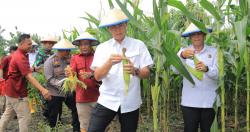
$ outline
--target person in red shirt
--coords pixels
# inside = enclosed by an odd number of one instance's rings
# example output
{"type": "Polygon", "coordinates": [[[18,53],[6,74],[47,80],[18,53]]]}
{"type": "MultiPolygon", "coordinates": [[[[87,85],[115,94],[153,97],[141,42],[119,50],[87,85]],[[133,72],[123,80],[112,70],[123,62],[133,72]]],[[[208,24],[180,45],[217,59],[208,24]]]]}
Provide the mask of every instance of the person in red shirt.
{"type": "Polygon", "coordinates": [[[99,44],[99,43],[95,37],[86,32],[81,35],[74,41],[73,42],[74,45],[79,46],[80,52],[79,54],[74,55],[71,59],[70,65],[72,69],[77,75],[78,79],[83,82],[87,85],[87,89],[84,89],[77,86],[76,91],[76,103],[79,120],[80,122],[81,132],[86,132],[88,126],[91,113],[92,110],[95,105],[97,100],[99,96],[99,87],[98,82],[94,79],[93,75],[93,71],[90,68],[94,55],[94,51],[91,46],[95,46],[99,44]]]}
{"type": "Polygon", "coordinates": [[[0,78],[6,79],[7,78],[8,70],[8,66],[11,59],[11,55],[17,50],[17,46],[10,46],[10,47],[9,51],[10,55],[3,57],[1,62],[0,65],[0,78]]]}
{"type": "Polygon", "coordinates": [[[30,111],[28,106],[27,89],[27,81],[29,81],[33,86],[39,90],[44,97],[46,99],[50,100],[51,96],[47,89],[44,88],[32,75],[32,74],[29,63],[28,54],[27,54],[31,49],[32,45],[32,41],[30,35],[28,34],[21,34],[18,40],[18,47],[17,51],[11,56],[10,64],[9,62],[8,75],[6,81],[5,93],[6,97],[6,108],[0,120],[0,132],[1,132],[5,131],[5,127],[6,128],[9,121],[15,114],[16,113],[18,118],[19,126],[19,132],[29,132],[28,128],[31,118],[31,116],[30,111]]]}
{"type": "Polygon", "coordinates": [[[5,90],[5,79],[7,78],[8,70],[9,63],[11,59],[11,55],[17,50],[17,46],[10,46],[10,47],[9,51],[10,55],[3,57],[0,64],[0,110],[1,114],[3,113],[5,109],[5,105],[6,101],[5,102],[5,98],[4,94],[5,96],[4,90],[5,92],[4,88],[5,90]]]}

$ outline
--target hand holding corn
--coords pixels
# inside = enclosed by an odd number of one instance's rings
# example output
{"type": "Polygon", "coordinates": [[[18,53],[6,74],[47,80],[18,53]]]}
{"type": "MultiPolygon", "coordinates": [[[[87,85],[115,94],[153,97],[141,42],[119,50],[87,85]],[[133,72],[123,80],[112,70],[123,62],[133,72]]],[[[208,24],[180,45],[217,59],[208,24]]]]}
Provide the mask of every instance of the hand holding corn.
{"type": "Polygon", "coordinates": [[[72,91],[75,91],[77,85],[81,87],[82,88],[86,89],[87,87],[82,81],[78,80],[77,76],[75,75],[70,66],[67,66],[65,69],[65,74],[67,77],[64,82],[63,87],[62,91],[63,90],[66,94],[68,91],[74,92],[72,91]]]}
{"type": "Polygon", "coordinates": [[[186,59],[187,58],[193,58],[195,54],[195,50],[192,48],[189,48],[185,49],[183,52],[182,50],[181,56],[186,59]]]}
{"type": "Polygon", "coordinates": [[[195,67],[197,71],[198,70],[203,72],[207,72],[207,70],[208,70],[206,65],[201,61],[198,61],[195,67]]]}
{"type": "Polygon", "coordinates": [[[121,55],[117,54],[111,54],[110,59],[109,57],[109,62],[113,64],[112,65],[116,64],[121,62],[123,57],[121,55]]]}
{"type": "Polygon", "coordinates": [[[92,72],[85,72],[82,70],[81,69],[79,74],[81,78],[86,79],[91,77],[92,76],[93,76],[92,72]]]}
{"type": "Polygon", "coordinates": [[[125,95],[129,94],[128,93],[129,86],[130,80],[130,74],[134,73],[131,71],[134,69],[132,64],[130,62],[129,64],[129,60],[126,58],[125,51],[126,53],[126,48],[124,48],[122,49],[123,55],[122,53],[123,61],[122,59],[123,69],[123,74],[125,86],[125,95]]]}
{"type": "Polygon", "coordinates": [[[41,93],[46,100],[51,100],[51,95],[47,89],[43,89],[41,92],[41,93]]]}

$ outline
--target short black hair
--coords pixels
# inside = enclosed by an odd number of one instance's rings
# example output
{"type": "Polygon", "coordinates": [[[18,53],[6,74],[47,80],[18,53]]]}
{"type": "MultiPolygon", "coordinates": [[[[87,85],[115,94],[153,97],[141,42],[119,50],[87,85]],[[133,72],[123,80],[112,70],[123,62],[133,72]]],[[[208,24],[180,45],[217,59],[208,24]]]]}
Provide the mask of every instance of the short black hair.
{"type": "Polygon", "coordinates": [[[28,39],[31,37],[29,34],[21,34],[18,39],[18,43],[21,43],[23,40],[28,39]]]}
{"type": "Polygon", "coordinates": [[[18,47],[16,46],[10,46],[9,51],[9,52],[14,51],[16,51],[18,47]]]}

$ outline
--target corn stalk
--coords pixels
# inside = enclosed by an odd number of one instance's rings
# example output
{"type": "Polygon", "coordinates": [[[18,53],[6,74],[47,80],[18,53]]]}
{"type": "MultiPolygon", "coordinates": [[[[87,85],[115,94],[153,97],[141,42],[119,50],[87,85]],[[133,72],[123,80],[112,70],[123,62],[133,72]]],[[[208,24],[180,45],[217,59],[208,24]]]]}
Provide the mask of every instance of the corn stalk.
{"type": "Polygon", "coordinates": [[[224,59],[223,50],[220,48],[216,49],[218,50],[218,58],[219,74],[219,83],[220,91],[221,107],[221,132],[225,132],[225,95],[224,80],[224,59]]]}

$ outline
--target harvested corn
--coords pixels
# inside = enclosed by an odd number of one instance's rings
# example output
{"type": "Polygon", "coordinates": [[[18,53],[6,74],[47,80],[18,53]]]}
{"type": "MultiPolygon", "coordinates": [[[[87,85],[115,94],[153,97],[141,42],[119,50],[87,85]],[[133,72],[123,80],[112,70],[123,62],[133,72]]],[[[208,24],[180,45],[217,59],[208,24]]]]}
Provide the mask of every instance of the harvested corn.
{"type": "MultiPolygon", "coordinates": [[[[129,86],[130,80],[130,74],[123,70],[123,74],[125,86],[125,95],[129,94],[128,93],[129,86]]],[[[123,60],[122,61],[123,67],[124,65],[129,63],[127,59],[126,58],[125,51],[126,53],[126,48],[123,48],[122,51],[123,60]]]]}
{"type": "MultiPolygon", "coordinates": [[[[190,73],[198,79],[201,80],[203,79],[203,72],[196,69],[190,66],[186,65],[187,68],[190,73]]],[[[193,62],[194,60],[195,67],[199,61],[197,57],[194,55],[193,62]]]]}
{"type": "Polygon", "coordinates": [[[82,88],[86,89],[87,87],[82,81],[78,80],[77,76],[74,74],[70,66],[68,66],[65,68],[65,72],[66,70],[69,74],[69,75],[64,81],[63,87],[62,91],[66,93],[70,91],[71,92],[75,91],[77,85],[82,88]]]}

